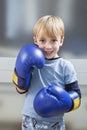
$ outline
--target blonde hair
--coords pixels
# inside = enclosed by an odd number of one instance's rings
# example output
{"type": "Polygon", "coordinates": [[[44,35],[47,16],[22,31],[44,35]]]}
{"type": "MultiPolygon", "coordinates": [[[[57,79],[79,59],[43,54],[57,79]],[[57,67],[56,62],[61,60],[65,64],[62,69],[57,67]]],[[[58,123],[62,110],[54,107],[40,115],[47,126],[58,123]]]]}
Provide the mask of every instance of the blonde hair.
{"type": "Polygon", "coordinates": [[[44,16],[39,19],[34,26],[33,31],[33,33],[35,37],[38,36],[39,33],[42,32],[46,32],[49,36],[58,37],[59,36],[64,37],[64,24],[61,18],[57,16],[47,15],[48,16],[44,16]]]}

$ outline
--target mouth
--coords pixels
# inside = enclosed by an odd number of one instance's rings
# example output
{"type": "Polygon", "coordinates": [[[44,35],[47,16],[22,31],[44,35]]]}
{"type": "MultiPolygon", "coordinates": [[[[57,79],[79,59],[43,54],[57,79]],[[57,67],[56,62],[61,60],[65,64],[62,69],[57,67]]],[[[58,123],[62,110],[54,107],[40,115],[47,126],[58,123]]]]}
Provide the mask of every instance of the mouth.
{"type": "Polygon", "coordinates": [[[53,57],[53,51],[44,51],[45,57],[49,59],[53,57]]]}

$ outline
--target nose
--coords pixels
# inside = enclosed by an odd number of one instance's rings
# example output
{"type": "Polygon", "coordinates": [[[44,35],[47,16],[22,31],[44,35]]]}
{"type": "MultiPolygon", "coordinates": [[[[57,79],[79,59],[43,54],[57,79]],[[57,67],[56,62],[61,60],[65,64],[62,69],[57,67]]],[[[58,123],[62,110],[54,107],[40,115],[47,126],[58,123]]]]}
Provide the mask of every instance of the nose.
{"type": "Polygon", "coordinates": [[[47,49],[51,49],[52,47],[51,43],[50,42],[46,42],[45,48],[47,49]]]}

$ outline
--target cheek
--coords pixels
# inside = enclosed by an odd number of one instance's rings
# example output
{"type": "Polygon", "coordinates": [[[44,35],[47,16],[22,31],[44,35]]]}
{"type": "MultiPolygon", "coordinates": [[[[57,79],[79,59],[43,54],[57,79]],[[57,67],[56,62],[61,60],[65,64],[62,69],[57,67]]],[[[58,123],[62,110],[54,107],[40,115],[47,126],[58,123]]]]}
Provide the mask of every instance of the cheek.
{"type": "Polygon", "coordinates": [[[54,46],[54,50],[56,51],[60,49],[59,48],[58,44],[54,46]]]}
{"type": "Polygon", "coordinates": [[[54,52],[57,54],[59,50],[59,46],[58,46],[54,48],[54,52]]]}
{"type": "Polygon", "coordinates": [[[44,49],[44,45],[40,44],[38,45],[40,49],[41,48],[43,51],[44,49]]]}
{"type": "Polygon", "coordinates": [[[39,46],[37,42],[34,42],[34,44],[39,46]]]}
{"type": "Polygon", "coordinates": [[[42,48],[40,44],[38,42],[34,44],[38,45],[39,48],[42,48]]]}

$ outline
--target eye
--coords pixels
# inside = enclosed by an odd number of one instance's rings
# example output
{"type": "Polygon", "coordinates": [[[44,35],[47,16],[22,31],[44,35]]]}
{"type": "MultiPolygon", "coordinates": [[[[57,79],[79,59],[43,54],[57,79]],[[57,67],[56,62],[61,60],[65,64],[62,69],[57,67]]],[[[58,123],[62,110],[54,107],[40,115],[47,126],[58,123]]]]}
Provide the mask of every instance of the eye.
{"type": "Polygon", "coordinates": [[[55,39],[50,40],[53,42],[57,42],[59,40],[55,39]]]}
{"type": "Polygon", "coordinates": [[[40,39],[39,42],[44,43],[45,43],[45,40],[44,39],[40,39]]]}
{"type": "Polygon", "coordinates": [[[46,40],[43,39],[39,41],[43,42],[46,40]]]}

